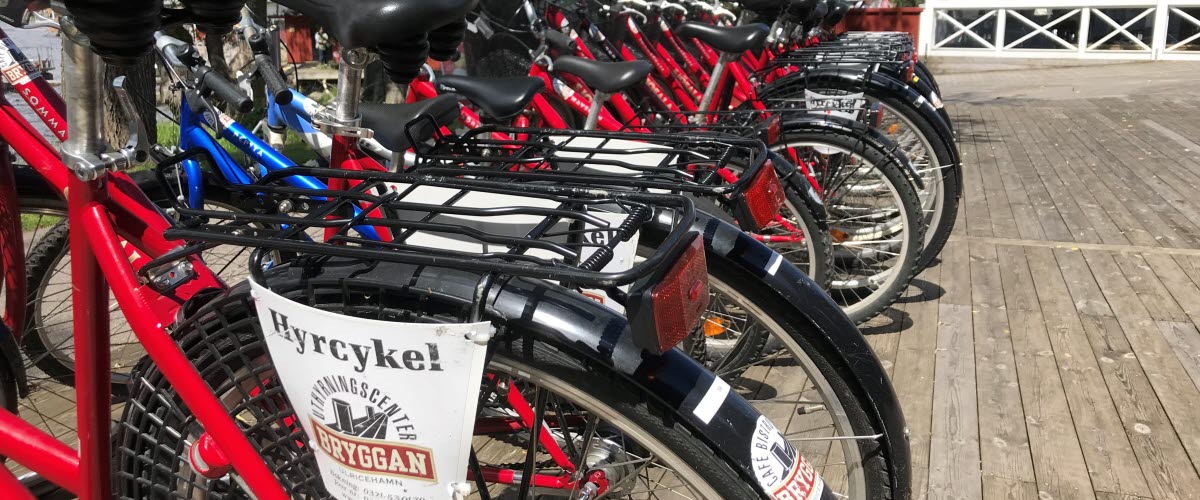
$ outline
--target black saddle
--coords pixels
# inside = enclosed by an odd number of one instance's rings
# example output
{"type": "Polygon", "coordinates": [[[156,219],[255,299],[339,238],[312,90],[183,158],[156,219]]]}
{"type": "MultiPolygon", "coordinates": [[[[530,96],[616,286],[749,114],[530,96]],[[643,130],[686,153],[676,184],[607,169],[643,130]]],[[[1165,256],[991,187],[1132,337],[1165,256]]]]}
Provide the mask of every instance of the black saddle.
{"type": "Polygon", "coordinates": [[[829,28],[833,27],[843,20],[850,8],[850,3],[842,0],[830,0],[827,2],[828,10],[822,23],[824,27],[829,28]]]}
{"type": "Polygon", "coordinates": [[[499,119],[509,118],[519,113],[527,107],[532,100],[545,86],[542,79],[534,77],[514,77],[490,78],[450,75],[438,76],[436,83],[440,91],[457,93],[478,106],[488,116],[499,119]]]}
{"type": "Polygon", "coordinates": [[[739,53],[749,50],[761,48],[770,30],[769,26],[759,23],[730,27],[724,27],[695,22],[684,22],[675,29],[677,36],[697,39],[719,51],[727,53],[739,53]]]}
{"type": "Polygon", "coordinates": [[[555,70],[575,75],[582,79],[584,83],[595,90],[609,94],[623,90],[643,81],[652,71],[653,67],[649,62],[641,60],[616,62],[606,62],[572,56],[555,57],[553,64],[555,70]]]}
{"type": "Polygon", "coordinates": [[[345,47],[358,48],[395,45],[399,42],[411,39],[414,34],[421,34],[463,19],[475,6],[477,0],[278,0],[279,4],[308,16],[327,29],[345,47]]]}
{"type": "Polygon", "coordinates": [[[361,125],[374,131],[374,137],[380,144],[394,152],[401,152],[406,150],[412,145],[406,133],[408,124],[422,115],[430,115],[434,120],[436,127],[427,120],[419,121],[410,129],[415,140],[422,141],[433,137],[438,127],[448,126],[458,119],[460,111],[457,94],[444,94],[431,99],[409,104],[390,104],[364,103],[360,105],[361,125]]]}

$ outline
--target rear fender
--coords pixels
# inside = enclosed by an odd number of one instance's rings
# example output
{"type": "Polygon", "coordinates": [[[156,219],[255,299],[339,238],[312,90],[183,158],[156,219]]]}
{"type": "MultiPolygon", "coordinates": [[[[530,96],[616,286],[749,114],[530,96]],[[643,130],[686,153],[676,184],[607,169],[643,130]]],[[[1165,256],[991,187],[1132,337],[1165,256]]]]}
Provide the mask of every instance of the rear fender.
{"type": "MultiPolygon", "coordinates": [[[[897,484],[892,484],[894,498],[906,498],[910,485],[910,471],[898,469],[909,463],[908,433],[901,406],[882,365],[857,327],[821,289],[818,285],[764,244],[730,224],[700,216],[692,227],[704,236],[708,262],[718,261],[746,272],[746,279],[758,279],[794,307],[791,313],[799,316],[812,325],[838,358],[829,360],[835,366],[843,366],[853,379],[847,382],[853,390],[857,390],[868,408],[868,413],[879,418],[875,423],[887,435],[886,448],[897,484]]],[[[642,230],[642,241],[652,245],[664,235],[665,225],[642,230]]]]}
{"type": "Polygon", "coordinates": [[[875,71],[865,71],[860,68],[828,66],[792,74],[773,82],[758,93],[760,99],[766,99],[774,92],[793,92],[797,89],[824,83],[840,88],[865,90],[868,94],[879,95],[888,94],[914,106],[924,118],[933,125],[940,139],[950,146],[951,161],[955,169],[960,169],[960,157],[951,128],[930,101],[922,94],[904,82],[886,73],[875,71]]]}
{"type": "MultiPolygon", "coordinates": [[[[583,298],[577,293],[544,281],[514,278],[492,286],[488,299],[487,316],[502,319],[503,324],[528,332],[538,340],[611,367],[647,389],[696,435],[708,442],[761,494],[766,494],[762,484],[755,480],[752,453],[756,434],[761,431],[761,414],[714,375],[677,348],[659,356],[635,346],[629,324],[624,316],[597,302],[583,298]]],[[[410,283],[412,287],[461,302],[468,307],[480,275],[451,269],[409,266],[388,267],[387,280],[410,283]]],[[[503,334],[494,341],[505,342],[503,334]]]]}

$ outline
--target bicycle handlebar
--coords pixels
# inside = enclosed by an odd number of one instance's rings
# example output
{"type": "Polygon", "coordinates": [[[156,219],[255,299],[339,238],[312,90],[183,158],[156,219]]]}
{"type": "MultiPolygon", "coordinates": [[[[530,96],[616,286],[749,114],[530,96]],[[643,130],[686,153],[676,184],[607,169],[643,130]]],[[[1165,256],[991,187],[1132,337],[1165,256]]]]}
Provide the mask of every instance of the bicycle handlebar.
{"type": "Polygon", "coordinates": [[[249,8],[243,7],[240,23],[240,33],[250,46],[257,73],[263,79],[269,100],[279,105],[285,105],[291,102],[293,95],[286,81],[272,58],[269,43],[271,37],[267,37],[267,31],[253,21],[249,8]]]}
{"type": "Polygon", "coordinates": [[[254,59],[259,75],[263,78],[268,95],[271,101],[279,105],[287,105],[292,101],[293,95],[284,79],[282,75],[274,66],[273,62],[269,56],[261,54],[255,54],[254,59]]]}
{"type": "Polygon", "coordinates": [[[209,66],[200,66],[193,70],[202,93],[206,90],[210,91],[219,98],[229,104],[240,113],[249,112],[253,107],[253,100],[235,84],[209,66]]]}

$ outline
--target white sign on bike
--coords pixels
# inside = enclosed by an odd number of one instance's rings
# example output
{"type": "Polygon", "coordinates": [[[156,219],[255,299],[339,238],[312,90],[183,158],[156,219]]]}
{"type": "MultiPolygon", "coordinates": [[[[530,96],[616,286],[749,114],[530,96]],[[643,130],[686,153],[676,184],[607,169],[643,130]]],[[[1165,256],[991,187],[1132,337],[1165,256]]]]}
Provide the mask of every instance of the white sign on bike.
{"type": "MultiPolygon", "coordinates": [[[[806,107],[811,113],[824,114],[853,120],[857,120],[860,112],[865,105],[864,93],[859,93],[836,95],[826,95],[805,89],[805,101],[806,107]]],[[[843,152],[833,148],[821,146],[814,146],[815,149],[823,154],[834,154],[843,152]]]]}
{"type": "Polygon", "coordinates": [[[309,307],[278,295],[251,280],[257,312],[278,377],[313,448],[324,484],[334,497],[345,500],[364,498],[393,499],[445,499],[469,494],[466,473],[487,340],[493,331],[490,323],[442,324],[389,322],[346,316],[309,307]]]}

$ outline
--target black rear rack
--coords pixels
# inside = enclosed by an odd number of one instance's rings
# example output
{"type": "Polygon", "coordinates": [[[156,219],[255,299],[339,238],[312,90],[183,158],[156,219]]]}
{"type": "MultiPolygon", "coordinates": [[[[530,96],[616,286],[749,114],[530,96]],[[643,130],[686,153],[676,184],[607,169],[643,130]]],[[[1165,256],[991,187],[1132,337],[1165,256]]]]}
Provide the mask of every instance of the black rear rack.
{"type": "MultiPolygon", "coordinates": [[[[423,174],[444,176],[467,175],[480,179],[539,181],[622,190],[651,190],[728,198],[740,195],[760,168],[768,167],[771,153],[761,140],[713,132],[700,132],[681,128],[680,133],[650,135],[636,132],[574,131],[485,126],[467,132],[460,136],[439,135],[432,146],[418,148],[416,164],[409,171],[423,174]],[[736,171],[737,181],[731,181],[720,171],[730,166],[736,171]],[[508,138],[496,138],[497,133],[508,138]]],[[[748,131],[752,127],[737,126],[748,131]]]]}
{"type": "MultiPolygon", "coordinates": [[[[662,266],[672,264],[696,235],[690,229],[695,217],[692,201],[683,196],[626,189],[606,189],[567,183],[512,182],[507,180],[444,175],[366,171],[305,167],[294,167],[270,173],[251,185],[222,184],[242,206],[255,205],[259,208],[251,213],[190,208],[177,200],[175,208],[182,222],[165,233],[166,238],[189,241],[183,249],[155,260],[169,261],[222,243],[304,255],[333,256],[397,262],[560,281],[577,286],[606,289],[628,284],[655,273],[662,266]],[[668,224],[666,239],[654,253],[624,269],[605,271],[617,246],[631,238],[651,220],[668,224]],[[339,189],[303,187],[303,179],[342,184],[339,189]]],[[[173,187],[167,176],[172,168],[187,159],[212,161],[204,149],[193,149],[162,161],[157,171],[160,182],[173,187]]]]}

